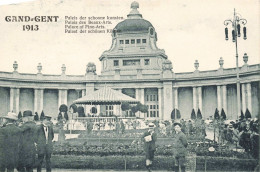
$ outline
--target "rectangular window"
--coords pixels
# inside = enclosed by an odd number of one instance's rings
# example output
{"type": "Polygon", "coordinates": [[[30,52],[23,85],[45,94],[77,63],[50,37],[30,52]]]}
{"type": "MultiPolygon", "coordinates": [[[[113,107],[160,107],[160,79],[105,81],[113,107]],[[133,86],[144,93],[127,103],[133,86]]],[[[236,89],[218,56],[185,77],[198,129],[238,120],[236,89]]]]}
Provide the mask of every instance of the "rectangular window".
{"type": "Polygon", "coordinates": [[[125,44],[129,44],[129,40],[125,40],[125,44]]]}
{"type": "Polygon", "coordinates": [[[135,39],[131,39],[131,44],[135,44],[135,39]]]}
{"type": "Polygon", "coordinates": [[[146,39],[142,39],[142,43],[145,44],[146,43],[146,39]]]}
{"type": "Polygon", "coordinates": [[[141,43],[141,39],[137,39],[137,44],[140,44],[141,43]]]}
{"type": "Polygon", "coordinates": [[[124,44],[124,40],[120,40],[120,44],[124,44]]]}
{"type": "Polygon", "coordinates": [[[114,60],[114,66],[119,66],[119,61],[118,60],[114,60]]]}
{"type": "Polygon", "coordinates": [[[144,63],[145,65],[149,65],[150,64],[150,60],[149,59],[145,59],[144,63]]]}
{"type": "Polygon", "coordinates": [[[146,96],[146,101],[149,101],[149,95],[146,96]]]}
{"type": "Polygon", "coordinates": [[[140,65],[140,60],[123,60],[123,66],[133,66],[140,65]]]}
{"type": "Polygon", "coordinates": [[[154,101],[152,99],[152,95],[150,95],[150,101],[154,101]]]}

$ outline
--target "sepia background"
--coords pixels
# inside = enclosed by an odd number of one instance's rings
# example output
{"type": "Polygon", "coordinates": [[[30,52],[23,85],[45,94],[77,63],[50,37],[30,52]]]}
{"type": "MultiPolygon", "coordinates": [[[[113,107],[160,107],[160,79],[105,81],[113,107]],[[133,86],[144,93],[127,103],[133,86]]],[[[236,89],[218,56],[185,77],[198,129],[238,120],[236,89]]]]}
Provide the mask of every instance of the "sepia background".
{"type": "MultiPolygon", "coordinates": [[[[66,74],[85,74],[87,62],[94,62],[97,66],[97,73],[99,74],[101,70],[101,64],[98,59],[102,52],[109,49],[112,42],[111,33],[99,34],[64,34],[65,16],[83,16],[87,17],[96,16],[117,16],[126,18],[130,10],[130,5],[133,0],[127,0],[123,1],[119,0],[101,0],[97,1],[89,0],[38,0],[8,5],[3,1],[0,7],[0,40],[1,44],[0,49],[0,71],[12,71],[12,65],[15,60],[19,65],[18,71],[22,73],[37,73],[37,65],[40,61],[43,67],[42,74],[61,74],[61,65],[65,64],[67,68],[66,74]],[[40,30],[36,32],[34,31],[22,31],[22,25],[28,23],[9,23],[5,21],[5,16],[18,16],[22,16],[26,15],[30,16],[41,15],[58,15],[60,20],[56,23],[39,23],[40,30]]],[[[239,64],[242,65],[243,61],[242,57],[244,53],[248,53],[249,59],[248,64],[256,64],[260,62],[259,56],[260,52],[259,33],[260,28],[259,19],[259,14],[260,2],[257,0],[213,0],[209,1],[203,0],[138,0],[140,6],[139,11],[146,20],[150,21],[155,28],[158,35],[158,39],[157,43],[158,47],[165,50],[166,54],[173,64],[173,70],[175,73],[182,72],[190,72],[194,71],[194,61],[198,60],[200,64],[199,70],[215,70],[219,68],[218,59],[223,56],[224,62],[224,68],[231,68],[235,67],[235,44],[230,40],[225,42],[224,25],[224,20],[233,18],[234,7],[243,18],[247,19],[247,41],[240,37],[238,41],[239,60],[239,64]]],[[[116,24],[122,20],[114,20],[111,25],[106,25],[108,29],[113,29],[116,24]]],[[[229,38],[231,38],[231,29],[229,26],[229,38]]],[[[30,24],[36,24],[31,21],[30,24]]]]}

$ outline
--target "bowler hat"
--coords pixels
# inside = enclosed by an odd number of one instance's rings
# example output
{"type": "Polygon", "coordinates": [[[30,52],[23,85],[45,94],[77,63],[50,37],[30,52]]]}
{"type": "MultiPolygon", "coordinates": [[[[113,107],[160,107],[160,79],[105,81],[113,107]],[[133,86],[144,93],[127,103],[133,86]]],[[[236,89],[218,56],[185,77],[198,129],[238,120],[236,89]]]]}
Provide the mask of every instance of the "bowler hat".
{"type": "Polygon", "coordinates": [[[11,112],[7,112],[9,113],[5,116],[3,118],[14,120],[18,120],[18,118],[16,114],[11,112]]]}
{"type": "Polygon", "coordinates": [[[174,125],[173,123],[174,127],[177,125],[180,125],[178,126],[182,127],[182,125],[179,120],[174,121],[174,125]]]}
{"type": "Polygon", "coordinates": [[[27,110],[23,112],[23,117],[33,116],[32,111],[28,110],[27,110]]]}

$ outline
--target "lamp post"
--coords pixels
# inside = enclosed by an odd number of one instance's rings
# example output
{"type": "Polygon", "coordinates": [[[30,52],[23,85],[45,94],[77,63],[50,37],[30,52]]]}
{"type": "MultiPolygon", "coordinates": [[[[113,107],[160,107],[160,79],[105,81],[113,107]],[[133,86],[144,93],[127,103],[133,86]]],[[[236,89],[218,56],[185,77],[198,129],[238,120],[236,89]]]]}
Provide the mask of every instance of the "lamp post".
{"type": "Polygon", "coordinates": [[[238,55],[237,38],[241,36],[240,29],[240,23],[244,25],[243,30],[243,37],[245,41],[247,39],[246,32],[246,28],[245,26],[247,22],[247,20],[242,18],[240,14],[236,13],[235,9],[234,8],[234,13],[233,20],[229,19],[224,21],[224,25],[226,26],[225,31],[225,39],[228,40],[228,30],[227,26],[230,24],[232,24],[232,41],[235,42],[236,52],[236,70],[237,82],[236,80],[237,86],[237,112],[238,116],[237,116],[239,119],[239,113],[241,112],[240,95],[240,87],[239,72],[238,55]]]}

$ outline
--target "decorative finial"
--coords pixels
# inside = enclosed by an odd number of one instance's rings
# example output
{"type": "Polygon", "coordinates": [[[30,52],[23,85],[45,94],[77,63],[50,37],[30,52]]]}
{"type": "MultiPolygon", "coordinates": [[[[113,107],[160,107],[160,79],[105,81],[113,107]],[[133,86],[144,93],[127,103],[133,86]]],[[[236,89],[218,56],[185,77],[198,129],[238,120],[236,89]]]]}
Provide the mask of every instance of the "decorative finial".
{"type": "Polygon", "coordinates": [[[199,63],[198,60],[195,60],[194,66],[197,71],[199,67],[199,63]]]}
{"type": "Polygon", "coordinates": [[[131,8],[137,10],[135,9],[139,8],[139,3],[135,1],[131,3],[131,8]]]}
{"type": "Polygon", "coordinates": [[[132,9],[128,15],[127,14],[128,19],[138,19],[142,18],[142,16],[137,9],[138,7],[139,9],[139,3],[135,1],[131,3],[131,9],[132,9]]]}
{"type": "Polygon", "coordinates": [[[37,70],[38,70],[38,74],[41,74],[42,67],[41,63],[38,63],[37,70]]]}
{"type": "Polygon", "coordinates": [[[248,57],[247,53],[244,53],[243,60],[246,65],[248,61],[248,57]]]}
{"type": "Polygon", "coordinates": [[[14,61],[13,66],[14,72],[16,72],[18,68],[18,64],[17,61],[14,61]]]}
{"type": "Polygon", "coordinates": [[[223,68],[224,61],[222,57],[220,57],[219,62],[220,68],[223,68]]]}
{"type": "Polygon", "coordinates": [[[65,74],[66,70],[66,68],[65,64],[62,64],[61,71],[62,69],[62,74],[65,74]]]}

